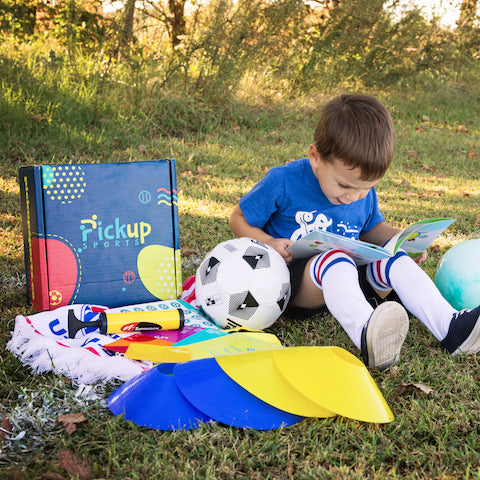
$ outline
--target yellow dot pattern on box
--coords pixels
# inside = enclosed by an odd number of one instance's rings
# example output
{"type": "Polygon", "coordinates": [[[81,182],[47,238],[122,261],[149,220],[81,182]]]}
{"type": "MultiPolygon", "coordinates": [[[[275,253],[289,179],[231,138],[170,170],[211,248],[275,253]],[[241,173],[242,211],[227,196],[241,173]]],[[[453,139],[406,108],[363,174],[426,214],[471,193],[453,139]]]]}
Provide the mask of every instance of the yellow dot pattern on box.
{"type": "Polygon", "coordinates": [[[79,165],[62,165],[60,166],[46,166],[42,168],[42,178],[43,188],[46,194],[51,200],[61,202],[62,204],[71,203],[82,196],[85,191],[86,185],[85,176],[83,171],[79,165]]]}
{"type": "Polygon", "coordinates": [[[160,245],[149,245],[141,250],[137,258],[137,266],[140,278],[146,289],[153,295],[158,298],[163,300],[175,298],[179,295],[179,287],[178,272],[180,272],[180,255],[172,248],[160,245]]]}

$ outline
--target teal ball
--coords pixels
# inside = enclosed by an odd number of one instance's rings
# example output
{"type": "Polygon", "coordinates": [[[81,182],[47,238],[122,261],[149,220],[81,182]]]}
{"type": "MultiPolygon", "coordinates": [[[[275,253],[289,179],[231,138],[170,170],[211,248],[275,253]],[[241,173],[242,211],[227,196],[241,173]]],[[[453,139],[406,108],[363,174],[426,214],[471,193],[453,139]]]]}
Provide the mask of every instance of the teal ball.
{"type": "Polygon", "coordinates": [[[455,308],[459,310],[466,308],[468,309],[476,307],[480,304],[480,239],[474,239],[465,241],[456,245],[447,251],[438,265],[434,280],[435,284],[445,299],[455,308]]]}

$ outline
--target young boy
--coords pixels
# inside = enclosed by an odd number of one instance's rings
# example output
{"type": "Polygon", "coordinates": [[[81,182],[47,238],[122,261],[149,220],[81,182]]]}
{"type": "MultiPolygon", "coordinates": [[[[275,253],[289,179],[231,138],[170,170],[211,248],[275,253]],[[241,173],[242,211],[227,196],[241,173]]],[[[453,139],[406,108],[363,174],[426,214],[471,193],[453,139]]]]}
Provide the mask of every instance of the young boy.
{"type": "Polygon", "coordinates": [[[350,256],[339,250],[331,250],[307,259],[293,260],[288,248],[294,241],[315,229],[326,230],[379,245],[385,244],[399,230],[387,224],[378,206],[375,186],[384,175],[394,156],[395,143],[393,122],[388,111],[377,99],[362,95],[341,95],[328,102],[324,107],[307,158],[272,168],[258,184],[240,200],[228,220],[234,235],[254,238],[273,247],[284,257],[290,270],[292,291],[287,313],[290,317],[305,318],[319,312],[326,307],[341,325],[354,343],[361,350],[366,365],[381,370],[397,362],[409,325],[408,314],[401,304],[392,300],[398,298],[411,313],[425,324],[446,350],[453,355],[480,352],[480,308],[458,312],[442,296],[426,273],[417,265],[426,259],[426,252],[415,262],[402,250],[393,257],[358,268],[350,256]]]}

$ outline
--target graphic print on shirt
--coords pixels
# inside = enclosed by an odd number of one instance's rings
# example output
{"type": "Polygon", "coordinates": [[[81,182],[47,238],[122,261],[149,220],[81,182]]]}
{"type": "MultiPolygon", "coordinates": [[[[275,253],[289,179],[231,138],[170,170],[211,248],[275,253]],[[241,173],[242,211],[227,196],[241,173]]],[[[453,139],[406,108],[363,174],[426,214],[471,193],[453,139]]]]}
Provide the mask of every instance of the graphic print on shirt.
{"type": "Polygon", "coordinates": [[[298,211],[295,216],[295,220],[299,227],[293,233],[290,238],[290,240],[295,241],[313,231],[318,230],[327,231],[329,227],[333,226],[329,231],[347,237],[354,238],[358,238],[359,230],[357,226],[353,226],[348,223],[347,224],[342,221],[332,226],[333,222],[333,218],[328,218],[325,214],[321,213],[317,214],[316,210],[312,211],[298,211]]]}

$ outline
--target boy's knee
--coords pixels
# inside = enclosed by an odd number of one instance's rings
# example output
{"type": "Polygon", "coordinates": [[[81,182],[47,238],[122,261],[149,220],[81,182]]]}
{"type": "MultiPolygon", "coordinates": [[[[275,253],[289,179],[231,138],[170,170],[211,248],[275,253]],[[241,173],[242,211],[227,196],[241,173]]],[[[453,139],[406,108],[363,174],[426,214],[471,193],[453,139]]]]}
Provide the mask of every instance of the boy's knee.
{"type": "Polygon", "coordinates": [[[387,262],[393,262],[403,257],[405,257],[410,258],[410,257],[406,251],[402,249],[398,249],[394,256],[388,259],[387,258],[387,262]]]}
{"type": "Polygon", "coordinates": [[[322,289],[322,282],[325,275],[331,268],[341,264],[345,265],[347,264],[356,269],[356,265],[351,256],[341,250],[333,249],[322,253],[312,258],[310,262],[310,276],[314,284],[320,289],[322,289]]]}
{"type": "Polygon", "coordinates": [[[346,262],[351,264],[356,267],[355,262],[352,257],[345,252],[341,250],[337,249],[331,249],[317,255],[312,258],[313,263],[317,262],[321,262],[325,265],[330,265],[342,262],[346,262]]]}
{"type": "Polygon", "coordinates": [[[399,249],[394,256],[368,264],[366,271],[367,280],[381,298],[386,297],[390,292],[392,288],[390,277],[390,272],[393,265],[401,259],[414,262],[405,251],[401,249],[399,249]]]}

